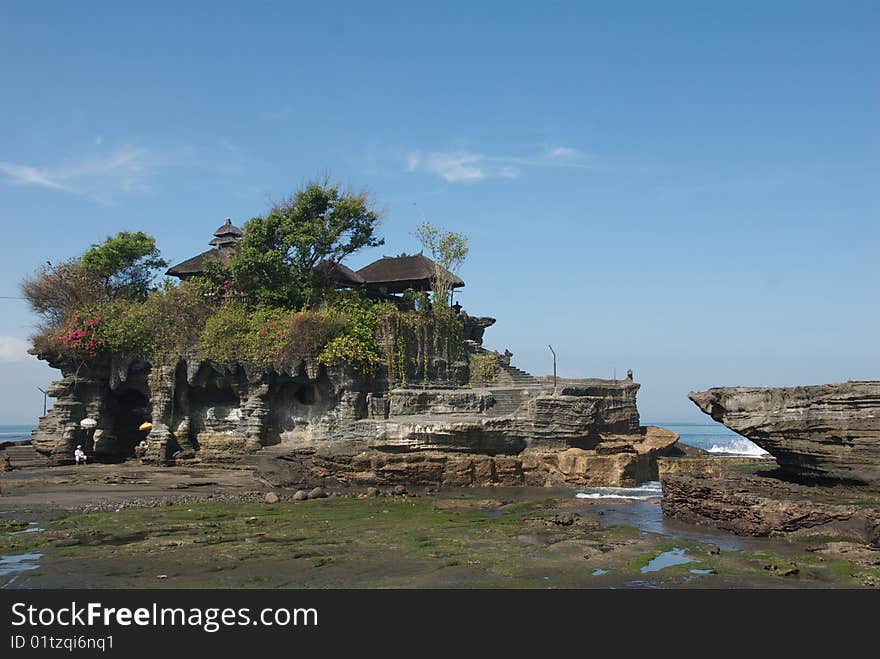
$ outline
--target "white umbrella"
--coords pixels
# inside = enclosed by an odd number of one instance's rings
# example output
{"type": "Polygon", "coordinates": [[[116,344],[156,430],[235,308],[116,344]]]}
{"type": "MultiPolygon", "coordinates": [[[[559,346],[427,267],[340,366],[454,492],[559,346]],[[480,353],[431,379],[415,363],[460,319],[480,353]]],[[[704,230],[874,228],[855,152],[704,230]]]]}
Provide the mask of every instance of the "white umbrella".
{"type": "Polygon", "coordinates": [[[97,420],[90,418],[86,418],[80,421],[80,427],[84,430],[91,430],[95,429],[97,425],[97,420]]]}

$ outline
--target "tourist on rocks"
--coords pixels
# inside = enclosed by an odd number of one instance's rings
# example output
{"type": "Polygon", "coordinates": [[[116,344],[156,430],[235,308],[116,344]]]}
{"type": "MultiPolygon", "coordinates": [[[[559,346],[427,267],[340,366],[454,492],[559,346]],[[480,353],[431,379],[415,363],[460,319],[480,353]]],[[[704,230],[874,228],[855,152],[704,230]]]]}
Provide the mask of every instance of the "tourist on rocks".
{"type": "Polygon", "coordinates": [[[86,455],[82,449],[81,445],[77,445],[76,449],[74,452],[74,456],[76,464],[78,465],[81,463],[86,464],[87,459],[86,455]]]}

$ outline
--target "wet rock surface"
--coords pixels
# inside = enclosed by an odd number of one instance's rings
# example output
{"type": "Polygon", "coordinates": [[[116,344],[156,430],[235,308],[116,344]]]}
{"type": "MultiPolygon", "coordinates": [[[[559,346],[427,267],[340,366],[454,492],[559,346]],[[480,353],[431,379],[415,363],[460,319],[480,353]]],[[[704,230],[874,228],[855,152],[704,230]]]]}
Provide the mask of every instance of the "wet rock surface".
{"type": "Polygon", "coordinates": [[[742,535],[766,536],[783,535],[829,535],[849,538],[872,547],[880,548],[880,490],[875,488],[834,485],[805,484],[794,481],[771,460],[726,458],[668,458],[659,460],[659,473],[663,491],[662,508],[664,515],[693,524],[708,526],[742,535]]]}

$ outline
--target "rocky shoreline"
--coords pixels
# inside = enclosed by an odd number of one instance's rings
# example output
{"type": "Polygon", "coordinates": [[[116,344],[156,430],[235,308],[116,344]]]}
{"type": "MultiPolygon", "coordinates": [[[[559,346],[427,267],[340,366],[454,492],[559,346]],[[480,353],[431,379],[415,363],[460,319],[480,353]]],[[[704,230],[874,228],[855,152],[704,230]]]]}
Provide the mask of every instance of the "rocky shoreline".
{"type": "Polygon", "coordinates": [[[809,588],[870,587],[880,582],[876,554],[851,541],[798,543],[765,538],[730,541],[682,523],[663,529],[656,500],[635,504],[574,498],[574,489],[514,487],[432,489],[400,488],[326,488],[316,493],[269,487],[252,470],[203,466],[192,468],[141,465],[131,461],[124,464],[21,469],[6,475],[0,505],[0,557],[34,556],[27,570],[0,578],[2,588],[112,588],[309,587],[674,588],[809,588]]]}
{"type": "Polygon", "coordinates": [[[281,483],[326,479],[339,484],[377,486],[401,484],[452,487],[499,485],[554,486],[631,486],[657,478],[657,457],[675,453],[678,434],[661,428],[640,426],[636,397],[640,385],[632,380],[560,379],[553,385],[512,367],[502,354],[483,352],[495,369],[490,379],[474,379],[466,362],[446,363],[430,357],[432,379],[419,389],[398,387],[381,368],[371,376],[343,366],[325,367],[305,360],[293,369],[252,369],[237,365],[223,365],[190,357],[155,367],[142,360],[112,356],[77,365],[47,357],[64,375],[48,391],[58,401],[33,432],[32,447],[52,465],[70,464],[75,446],[83,446],[90,460],[111,463],[136,457],[146,465],[253,465],[281,483]],[[86,419],[95,421],[91,430],[81,424],[86,419]],[[149,431],[137,431],[146,420],[149,431]]]}
{"type": "Polygon", "coordinates": [[[659,474],[663,492],[662,509],[668,517],[743,535],[827,536],[850,540],[880,551],[880,382],[857,382],[790,388],[717,388],[689,394],[699,409],[769,452],[773,459],[696,458],[660,459],[659,474]]]}
{"type": "Polygon", "coordinates": [[[728,458],[680,458],[676,460],[660,459],[660,477],[663,493],[661,504],[664,515],[697,525],[708,526],[739,535],[765,536],[788,535],[814,536],[823,535],[850,539],[880,549],[880,491],[843,485],[823,485],[798,483],[785,476],[772,460],[728,458]]]}

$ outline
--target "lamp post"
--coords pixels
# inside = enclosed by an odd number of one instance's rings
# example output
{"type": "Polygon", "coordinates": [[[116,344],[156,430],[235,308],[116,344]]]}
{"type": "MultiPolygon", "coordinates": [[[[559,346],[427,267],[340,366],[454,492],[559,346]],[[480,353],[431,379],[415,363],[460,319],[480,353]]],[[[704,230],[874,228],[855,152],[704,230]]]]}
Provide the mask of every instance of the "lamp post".
{"type": "Polygon", "coordinates": [[[553,356],[553,391],[554,395],[556,394],[557,384],[557,375],[556,358],[556,354],[552,346],[548,344],[548,348],[549,348],[553,356]]]}
{"type": "Polygon", "coordinates": [[[47,412],[47,391],[46,391],[39,387],[35,387],[43,394],[44,401],[43,402],[43,412],[42,416],[46,416],[47,412]]]}

